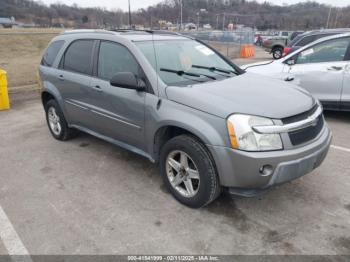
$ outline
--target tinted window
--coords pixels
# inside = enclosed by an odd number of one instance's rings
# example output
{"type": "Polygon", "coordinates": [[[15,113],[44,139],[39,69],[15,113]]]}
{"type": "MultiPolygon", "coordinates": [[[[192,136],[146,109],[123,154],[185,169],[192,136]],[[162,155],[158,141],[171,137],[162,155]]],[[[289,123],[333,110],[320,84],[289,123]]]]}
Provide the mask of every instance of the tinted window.
{"type": "Polygon", "coordinates": [[[294,40],[298,35],[302,34],[302,32],[293,32],[290,38],[290,40],[294,40]]]}
{"type": "Polygon", "coordinates": [[[296,45],[296,43],[297,43],[304,37],[301,35],[297,35],[288,46],[288,47],[292,47],[296,45]]]}
{"type": "Polygon", "coordinates": [[[333,33],[329,34],[325,34],[317,35],[315,36],[315,40],[322,39],[320,38],[331,36],[336,34],[337,33],[333,33]]]}
{"type": "Polygon", "coordinates": [[[341,39],[336,39],[323,42],[315,45],[307,49],[300,53],[298,57],[296,62],[297,64],[314,63],[329,62],[340,61],[344,61],[347,50],[350,42],[350,38],[339,38],[341,39]]]}
{"type": "Polygon", "coordinates": [[[63,68],[66,70],[80,73],[85,74],[90,74],[91,72],[91,59],[93,51],[93,47],[94,41],[92,40],[79,40],[72,43],[67,50],[64,57],[63,68]]]}
{"type": "Polygon", "coordinates": [[[315,41],[316,37],[313,35],[309,36],[303,38],[298,42],[294,45],[298,46],[302,46],[301,47],[309,44],[314,41],[315,41]]]}
{"type": "Polygon", "coordinates": [[[115,43],[109,42],[101,42],[99,54],[98,65],[98,76],[103,79],[110,80],[116,73],[121,72],[131,72],[138,76],[140,67],[135,59],[131,53],[125,47],[115,43]]]}
{"type": "Polygon", "coordinates": [[[42,59],[41,64],[42,65],[51,67],[58,53],[62,47],[64,43],[64,41],[62,40],[60,41],[56,41],[50,44],[50,45],[47,49],[42,59]]]}

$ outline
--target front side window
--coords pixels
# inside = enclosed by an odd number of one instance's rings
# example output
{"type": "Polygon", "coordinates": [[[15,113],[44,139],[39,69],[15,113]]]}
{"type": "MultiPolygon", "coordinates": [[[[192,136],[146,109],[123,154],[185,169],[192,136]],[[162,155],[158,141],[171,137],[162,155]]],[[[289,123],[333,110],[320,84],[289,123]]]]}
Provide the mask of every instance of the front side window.
{"type": "Polygon", "coordinates": [[[168,85],[188,85],[196,83],[222,79],[224,79],[235,76],[237,74],[233,66],[228,63],[211,49],[196,41],[195,40],[184,40],[166,40],[137,42],[136,44],[147,59],[156,71],[164,83],[168,85]]]}
{"type": "Polygon", "coordinates": [[[131,72],[138,77],[140,68],[137,62],[133,56],[126,47],[123,46],[116,43],[110,42],[101,42],[99,53],[98,64],[98,77],[104,79],[109,80],[116,74],[122,72],[131,72]]]}
{"type": "Polygon", "coordinates": [[[93,52],[94,40],[78,40],[74,42],[73,42],[68,48],[64,56],[63,65],[63,69],[69,71],[75,72],[83,74],[91,74],[91,60],[93,52]]]}
{"type": "Polygon", "coordinates": [[[41,61],[41,65],[51,67],[53,64],[54,60],[55,60],[58,53],[61,49],[64,43],[63,39],[59,41],[56,41],[50,44],[50,45],[47,49],[41,61]]]}
{"type": "Polygon", "coordinates": [[[350,42],[350,38],[341,38],[339,39],[335,39],[323,42],[315,45],[305,50],[298,55],[296,62],[296,64],[319,63],[325,62],[329,62],[344,61],[347,50],[350,42]]]}

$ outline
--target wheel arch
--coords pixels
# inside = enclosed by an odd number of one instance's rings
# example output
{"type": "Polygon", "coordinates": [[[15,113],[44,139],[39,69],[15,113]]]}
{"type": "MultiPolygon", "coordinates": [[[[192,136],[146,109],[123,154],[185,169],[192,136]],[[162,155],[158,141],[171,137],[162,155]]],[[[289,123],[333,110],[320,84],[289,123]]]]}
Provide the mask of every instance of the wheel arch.
{"type": "Polygon", "coordinates": [[[50,92],[46,90],[45,90],[41,92],[41,100],[44,107],[45,107],[46,103],[51,100],[54,99],[52,100],[57,100],[54,95],[50,92]]]}
{"type": "Polygon", "coordinates": [[[272,50],[272,52],[277,49],[282,48],[280,49],[284,49],[284,46],[283,46],[279,44],[275,45],[274,45],[271,50],[272,50]]]}
{"type": "Polygon", "coordinates": [[[185,126],[180,124],[172,123],[168,123],[170,124],[166,124],[159,127],[154,134],[153,139],[153,150],[152,154],[154,159],[156,163],[157,161],[158,163],[161,149],[165,144],[168,141],[174,137],[181,135],[188,135],[193,137],[201,143],[203,144],[214,163],[215,163],[214,159],[209,149],[206,145],[211,144],[208,138],[202,133],[189,126],[185,126]]]}
{"type": "Polygon", "coordinates": [[[64,101],[59,91],[54,85],[47,81],[44,81],[43,86],[43,88],[41,92],[41,98],[42,104],[45,108],[45,103],[49,101],[50,99],[54,99],[58,104],[59,105],[62,112],[67,121],[68,121],[67,114],[64,104],[64,101]]]}

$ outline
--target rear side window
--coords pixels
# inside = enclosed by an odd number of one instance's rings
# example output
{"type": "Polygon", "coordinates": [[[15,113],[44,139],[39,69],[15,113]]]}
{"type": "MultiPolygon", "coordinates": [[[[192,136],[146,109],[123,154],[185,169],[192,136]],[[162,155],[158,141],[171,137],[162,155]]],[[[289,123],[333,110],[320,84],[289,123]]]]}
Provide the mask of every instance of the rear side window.
{"type": "Polygon", "coordinates": [[[294,45],[298,46],[302,46],[300,47],[307,45],[316,40],[316,36],[312,35],[310,36],[309,36],[302,38],[299,42],[294,45]]]}
{"type": "Polygon", "coordinates": [[[315,39],[315,40],[322,39],[320,38],[331,36],[337,34],[337,33],[332,34],[334,33],[330,34],[325,34],[317,35],[315,39]]]}
{"type": "Polygon", "coordinates": [[[63,62],[63,69],[69,71],[71,71],[83,74],[91,74],[91,63],[93,52],[94,40],[77,40],[70,45],[66,51],[63,62]]]}
{"type": "Polygon", "coordinates": [[[56,41],[50,44],[45,53],[41,61],[41,65],[51,67],[58,53],[62,47],[64,43],[63,39],[59,41],[56,41]]]}
{"type": "Polygon", "coordinates": [[[292,47],[297,45],[295,44],[298,43],[303,36],[302,35],[298,35],[289,43],[288,47],[292,47]]]}

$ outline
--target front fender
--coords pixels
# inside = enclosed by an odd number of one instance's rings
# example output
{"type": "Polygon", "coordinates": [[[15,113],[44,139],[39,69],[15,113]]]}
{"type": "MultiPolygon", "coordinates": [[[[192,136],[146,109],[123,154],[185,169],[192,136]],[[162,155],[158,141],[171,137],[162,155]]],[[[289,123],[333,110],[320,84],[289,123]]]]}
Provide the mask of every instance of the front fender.
{"type": "MultiPolygon", "coordinates": [[[[158,157],[154,155],[155,151],[155,145],[154,140],[158,130],[164,127],[171,126],[181,128],[191,133],[199,138],[204,144],[214,146],[227,146],[229,143],[229,138],[226,126],[226,120],[217,116],[212,115],[175,102],[163,99],[159,108],[159,109],[153,107],[151,103],[158,103],[155,101],[149,103],[150,101],[147,102],[148,106],[148,114],[146,114],[145,125],[145,136],[147,145],[146,146],[148,153],[153,156],[154,159],[158,157]]],[[[158,100],[156,97],[154,100],[158,100]]]]}

